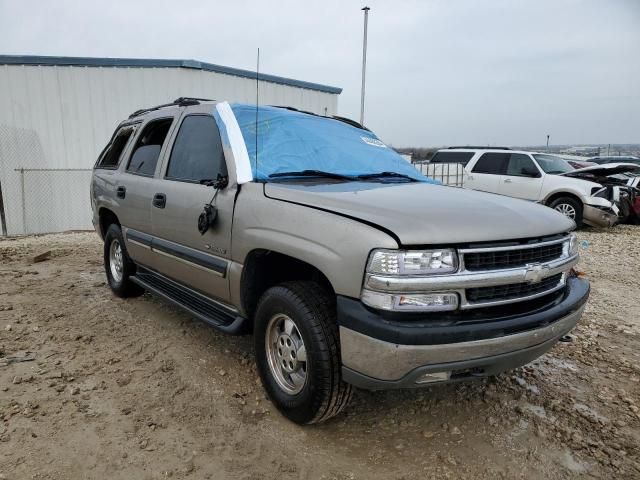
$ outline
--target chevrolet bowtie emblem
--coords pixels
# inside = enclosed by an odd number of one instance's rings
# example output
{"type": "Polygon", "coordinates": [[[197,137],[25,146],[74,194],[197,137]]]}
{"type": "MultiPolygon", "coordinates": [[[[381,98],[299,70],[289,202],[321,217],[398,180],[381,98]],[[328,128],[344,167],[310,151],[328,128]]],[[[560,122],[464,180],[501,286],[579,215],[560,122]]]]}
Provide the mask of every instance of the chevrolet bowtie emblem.
{"type": "Polygon", "coordinates": [[[526,271],[524,275],[525,282],[533,284],[538,283],[544,279],[547,275],[547,271],[549,270],[549,265],[533,264],[526,264],[526,271]]]}

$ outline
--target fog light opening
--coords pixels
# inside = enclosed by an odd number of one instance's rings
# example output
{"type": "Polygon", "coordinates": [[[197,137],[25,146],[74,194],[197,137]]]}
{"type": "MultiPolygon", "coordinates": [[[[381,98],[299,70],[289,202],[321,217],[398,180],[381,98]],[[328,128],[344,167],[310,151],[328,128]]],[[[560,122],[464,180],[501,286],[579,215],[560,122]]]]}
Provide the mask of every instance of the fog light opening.
{"type": "Polygon", "coordinates": [[[420,384],[433,383],[445,381],[449,380],[451,376],[451,371],[446,371],[444,372],[429,372],[422,375],[415,381],[416,384],[420,384]]]}

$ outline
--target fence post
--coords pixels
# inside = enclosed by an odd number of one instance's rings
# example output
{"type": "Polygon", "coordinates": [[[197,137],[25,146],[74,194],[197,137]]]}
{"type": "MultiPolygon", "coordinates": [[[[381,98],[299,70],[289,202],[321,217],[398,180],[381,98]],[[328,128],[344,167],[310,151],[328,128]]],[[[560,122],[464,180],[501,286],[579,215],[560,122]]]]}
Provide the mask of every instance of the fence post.
{"type": "Polygon", "coordinates": [[[7,232],[6,219],[4,206],[2,193],[1,182],[0,183],[0,223],[2,228],[1,232],[3,236],[7,236],[7,232]]]}
{"type": "Polygon", "coordinates": [[[24,168],[22,167],[20,168],[21,180],[21,194],[22,210],[23,230],[23,234],[27,234],[26,213],[25,189],[24,174],[24,168]]]}

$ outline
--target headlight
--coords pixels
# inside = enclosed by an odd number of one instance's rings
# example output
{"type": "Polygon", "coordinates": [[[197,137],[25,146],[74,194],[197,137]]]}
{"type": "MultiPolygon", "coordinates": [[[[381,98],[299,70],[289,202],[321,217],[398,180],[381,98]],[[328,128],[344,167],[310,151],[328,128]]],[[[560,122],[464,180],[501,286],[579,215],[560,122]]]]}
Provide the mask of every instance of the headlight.
{"type": "MultiPolygon", "coordinates": [[[[458,268],[458,259],[456,251],[452,249],[437,249],[406,251],[402,250],[385,250],[381,249],[372,251],[367,266],[367,277],[390,276],[436,275],[456,272],[458,268]]],[[[361,298],[363,303],[373,308],[385,310],[413,312],[426,311],[448,311],[457,310],[459,303],[459,295],[455,292],[447,292],[401,293],[370,290],[365,279],[365,286],[362,291],[361,298]]]]}
{"type": "Polygon", "coordinates": [[[574,256],[578,254],[578,239],[576,233],[570,233],[567,239],[564,243],[564,251],[565,255],[570,257],[574,256]]]}
{"type": "Polygon", "coordinates": [[[391,250],[374,250],[370,257],[367,268],[368,273],[388,275],[421,275],[442,274],[455,272],[458,267],[458,261],[456,252],[452,249],[432,249],[430,250],[411,251],[391,250]]]}

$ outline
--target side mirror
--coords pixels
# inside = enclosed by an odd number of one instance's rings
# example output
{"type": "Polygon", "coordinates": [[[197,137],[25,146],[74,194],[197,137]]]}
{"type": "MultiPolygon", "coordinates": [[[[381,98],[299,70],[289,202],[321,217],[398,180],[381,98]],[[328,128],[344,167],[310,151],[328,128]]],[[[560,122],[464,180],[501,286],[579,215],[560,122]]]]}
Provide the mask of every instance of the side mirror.
{"type": "Polygon", "coordinates": [[[211,186],[215,188],[215,192],[210,202],[204,206],[203,210],[198,217],[197,226],[199,232],[203,235],[211,228],[215,225],[218,213],[214,202],[217,196],[218,192],[228,186],[228,176],[224,176],[219,173],[215,181],[208,181],[200,182],[207,186],[211,186]]]}
{"type": "Polygon", "coordinates": [[[200,184],[210,187],[214,187],[216,190],[225,189],[228,184],[228,176],[224,176],[219,173],[218,172],[216,180],[205,179],[200,181],[200,184]]]}
{"type": "Polygon", "coordinates": [[[218,172],[217,178],[213,183],[213,187],[217,189],[223,189],[227,187],[228,185],[228,176],[226,175],[224,176],[219,173],[218,172]]]}

